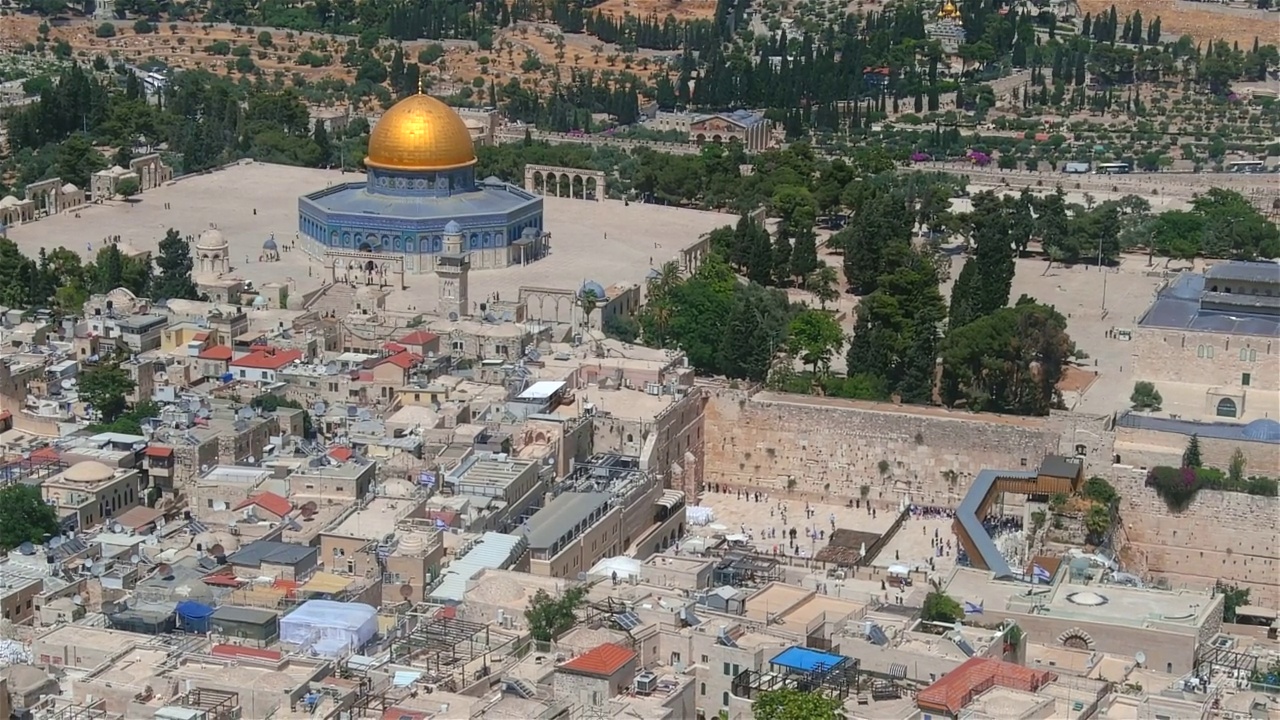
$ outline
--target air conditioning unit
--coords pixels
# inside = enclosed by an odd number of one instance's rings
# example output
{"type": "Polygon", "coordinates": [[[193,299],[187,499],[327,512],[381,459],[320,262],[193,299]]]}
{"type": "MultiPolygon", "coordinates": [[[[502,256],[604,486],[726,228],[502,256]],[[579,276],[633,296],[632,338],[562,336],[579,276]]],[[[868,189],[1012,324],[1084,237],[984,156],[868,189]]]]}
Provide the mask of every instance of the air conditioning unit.
{"type": "Polygon", "coordinates": [[[652,694],[657,687],[658,677],[656,674],[650,671],[645,671],[638,674],[635,679],[635,691],[637,695],[647,696],[652,694]]]}

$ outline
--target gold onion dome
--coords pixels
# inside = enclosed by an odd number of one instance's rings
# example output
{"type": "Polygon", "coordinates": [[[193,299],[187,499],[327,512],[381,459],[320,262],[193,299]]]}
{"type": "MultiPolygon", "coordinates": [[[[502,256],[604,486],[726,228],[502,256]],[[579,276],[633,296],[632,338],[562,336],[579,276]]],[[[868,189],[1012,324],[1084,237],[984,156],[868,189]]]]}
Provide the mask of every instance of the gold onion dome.
{"type": "Polygon", "coordinates": [[[382,169],[417,171],[434,171],[456,169],[474,164],[476,160],[471,135],[465,123],[453,109],[438,99],[420,93],[404,99],[393,106],[382,116],[371,132],[365,166],[382,169]]]}
{"type": "Polygon", "coordinates": [[[960,13],[957,7],[950,0],[946,0],[940,11],[939,15],[944,18],[951,19],[959,19],[960,13]]]}

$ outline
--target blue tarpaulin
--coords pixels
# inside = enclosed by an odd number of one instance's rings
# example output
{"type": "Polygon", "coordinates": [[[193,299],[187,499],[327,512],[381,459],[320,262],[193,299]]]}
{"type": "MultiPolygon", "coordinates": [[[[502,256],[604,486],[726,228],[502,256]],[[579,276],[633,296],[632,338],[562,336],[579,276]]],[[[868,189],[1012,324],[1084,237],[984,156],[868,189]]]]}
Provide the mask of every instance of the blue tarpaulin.
{"type": "Polygon", "coordinates": [[[209,629],[209,618],[216,612],[213,607],[194,601],[187,600],[178,603],[175,609],[179,626],[187,632],[198,633],[206,633],[209,629]]]}

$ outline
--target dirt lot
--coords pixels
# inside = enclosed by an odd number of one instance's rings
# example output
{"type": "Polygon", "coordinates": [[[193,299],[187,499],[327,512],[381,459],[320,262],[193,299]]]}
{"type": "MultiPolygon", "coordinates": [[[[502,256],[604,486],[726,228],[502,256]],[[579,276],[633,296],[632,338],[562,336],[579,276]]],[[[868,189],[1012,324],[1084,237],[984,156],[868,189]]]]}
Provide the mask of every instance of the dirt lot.
{"type": "Polygon", "coordinates": [[[1179,0],[1079,0],[1081,11],[1096,17],[1106,12],[1114,5],[1120,19],[1129,16],[1136,10],[1141,10],[1143,18],[1148,21],[1160,16],[1163,35],[1170,36],[1190,35],[1198,41],[1221,39],[1240,43],[1242,49],[1250,47],[1257,36],[1263,44],[1280,44],[1280,18],[1277,14],[1237,7],[1179,0]]]}
{"type": "MultiPolygon", "coordinates": [[[[294,59],[298,53],[311,47],[311,37],[295,35],[291,41],[285,31],[272,31],[274,48],[265,49],[257,45],[257,31],[236,33],[229,28],[215,27],[206,30],[202,26],[190,23],[176,23],[176,31],[171,31],[168,23],[158,24],[156,33],[140,35],[134,33],[130,22],[116,22],[116,37],[100,38],[94,34],[99,22],[77,19],[60,23],[50,29],[50,38],[66,40],[75,51],[111,55],[128,63],[138,63],[153,57],[175,68],[203,68],[213,72],[228,73],[226,66],[234,57],[209,55],[202,50],[205,46],[223,39],[234,46],[245,43],[253,49],[251,57],[256,65],[268,73],[278,70],[301,74],[309,80],[324,77],[341,77],[351,81],[355,73],[336,64],[319,68],[296,65],[294,59]],[[260,51],[265,52],[265,57],[259,57],[260,51]]],[[[40,19],[27,16],[6,16],[0,26],[0,44],[25,43],[37,37],[40,19]]],[[[331,54],[338,55],[340,42],[326,38],[331,54]]]]}
{"type": "Polygon", "coordinates": [[[618,16],[629,14],[642,17],[656,14],[659,18],[664,18],[668,15],[674,15],[677,20],[685,21],[698,20],[709,20],[713,18],[716,4],[715,0],[606,0],[593,8],[607,14],[618,16]]]}

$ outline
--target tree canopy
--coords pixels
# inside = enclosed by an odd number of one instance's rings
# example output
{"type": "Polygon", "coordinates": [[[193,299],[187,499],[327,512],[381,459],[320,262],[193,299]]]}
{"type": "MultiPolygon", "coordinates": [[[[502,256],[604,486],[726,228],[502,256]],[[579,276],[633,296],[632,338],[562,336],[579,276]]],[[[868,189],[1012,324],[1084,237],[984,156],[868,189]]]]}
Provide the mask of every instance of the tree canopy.
{"type": "Polygon", "coordinates": [[[792,689],[781,689],[761,692],[752,703],[752,712],[757,720],[840,720],[844,717],[841,702],[817,692],[808,692],[792,689]]]}
{"type": "Polygon", "coordinates": [[[38,487],[16,483],[0,488],[0,549],[8,551],[18,547],[24,542],[41,543],[46,534],[54,535],[60,532],[56,509],[44,502],[41,491],[38,487]]]}
{"type": "Polygon", "coordinates": [[[572,627],[577,622],[576,611],[585,599],[588,589],[585,585],[567,588],[559,597],[554,597],[540,588],[530,600],[529,606],[525,613],[532,637],[540,642],[549,642],[562,633],[572,627]]]}

